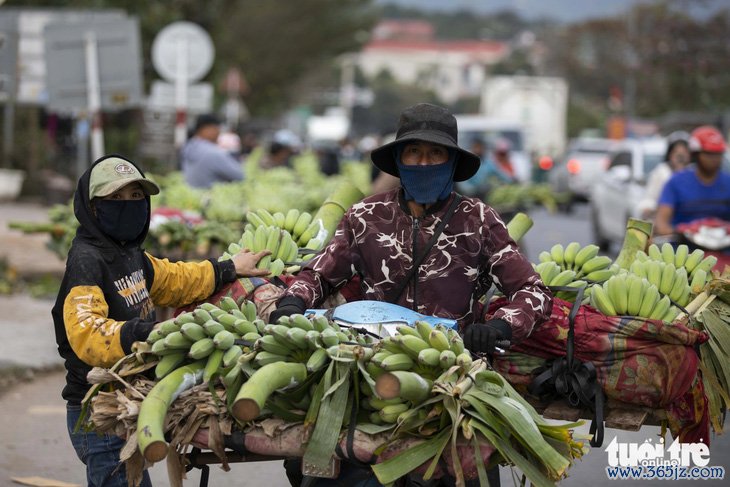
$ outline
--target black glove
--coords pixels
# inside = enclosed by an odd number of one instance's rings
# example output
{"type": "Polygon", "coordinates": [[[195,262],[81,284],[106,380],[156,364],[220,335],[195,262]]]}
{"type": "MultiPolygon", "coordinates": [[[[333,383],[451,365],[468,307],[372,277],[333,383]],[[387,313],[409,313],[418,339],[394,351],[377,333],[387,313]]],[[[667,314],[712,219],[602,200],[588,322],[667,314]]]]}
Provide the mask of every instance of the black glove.
{"type": "Polygon", "coordinates": [[[121,328],[120,337],[121,346],[125,354],[128,354],[132,352],[132,344],[137,341],[145,341],[156,324],[151,321],[146,321],[139,318],[134,318],[125,322],[124,323],[121,328]]]}
{"type": "Polygon", "coordinates": [[[512,330],[510,325],[505,321],[501,319],[492,319],[484,323],[474,323],[466,327],[464,334],[464,345],[470,351],[476,353],[485,353],[489,355],[493,354],[498,341],[510,341],[512,337],[512,330]]]}
{"type": "Polygon", "coordinates": [[[306,310],[305,302],[300,297],[288,295],[281,298],[277,304],[277,308],[269,315],[269,323],[276,324],[281,316],[289,316],[295,314],[303,314],[306,310]]]}

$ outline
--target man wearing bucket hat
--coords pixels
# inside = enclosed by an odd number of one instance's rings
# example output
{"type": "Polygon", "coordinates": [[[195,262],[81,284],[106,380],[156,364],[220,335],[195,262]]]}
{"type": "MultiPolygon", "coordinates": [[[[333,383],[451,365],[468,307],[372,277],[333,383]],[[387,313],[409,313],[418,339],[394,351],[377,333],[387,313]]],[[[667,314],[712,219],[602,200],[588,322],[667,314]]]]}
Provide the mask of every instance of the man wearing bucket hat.
{"type": "MultiPolygon", "coordinates": [[[[119,156],[111,155],[100,159],[80,178],[74,198],[74,213],[80,224],[69,252],[64,276],[52,314],[59,353],[64,359],[67,372],[63,396],[67,403],[67,421],[70,438],[80,460],[86,464],[88,486],[127,486],[126,471],[119,463],[119,455],[125,441],[115,436],[74,430],[81,413],[81,402],[90,387],[85,377],[93,366],[109,367],[131,352],[132,342],[145,340],[155,325],[155,305],[177,307],[205,299],[224,284],[235,280],[238,275],[254,276],[268,273],[255,268],[256,262],[267,253],[241,252],[228,261],[218,262],[214,259],[198,263],[173,263],[155,258],[139,248],[147,235],[150,219],[150,195],[159,194],[159,187],[145,176],[132,162],[119,156]]],[[[146,473],[141,485],[152,485],[146,473]]]]}
{"type": "MultiPolygon", "coordinates": [[[[304,268],[290,285],[269,320],[273,323],[280,317],[319,307],[323,301],[356,275],[360,276],[363,299],[378,300],[396,303],[424,314],[458,319],[466,346],[473,352],[492,353],[498,341],[518,342],[528,336],[533,328],[549,316],[552,305],[551,294],[509,236],[505,225],[494,210],[478,199],[461,196],[453,191],[454,182],[467,180],[479,169],[479,157],[457,146],[457,121],[446,109],[430,104],[418,104],[404,110],[401,115],[396,139],[371,152],[372,162],[382,171],[400,178],[401,188],[371,196],[356,204],[346,213],[329,245],[304,268]],[[489,314],[481,300],[494,282],[509,300],[505,306],[489,314]]],[[[295,486],[294,467],[286,470],[295,486]]]]}

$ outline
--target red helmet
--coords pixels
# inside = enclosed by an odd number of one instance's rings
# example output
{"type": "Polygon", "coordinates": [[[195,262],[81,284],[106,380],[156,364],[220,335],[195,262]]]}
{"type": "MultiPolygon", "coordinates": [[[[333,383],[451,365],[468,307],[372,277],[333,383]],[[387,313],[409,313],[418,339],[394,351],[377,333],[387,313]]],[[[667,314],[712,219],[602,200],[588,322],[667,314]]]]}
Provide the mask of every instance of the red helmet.
{"type": "Polygon", "coordinates": [[[721,153],[726,150],[726,144],[722,133],[716,128],[712,126],[706,125],[697,128],[692,132],[689,143],[690,150],[693,152],[706,152],[721,153]]]}

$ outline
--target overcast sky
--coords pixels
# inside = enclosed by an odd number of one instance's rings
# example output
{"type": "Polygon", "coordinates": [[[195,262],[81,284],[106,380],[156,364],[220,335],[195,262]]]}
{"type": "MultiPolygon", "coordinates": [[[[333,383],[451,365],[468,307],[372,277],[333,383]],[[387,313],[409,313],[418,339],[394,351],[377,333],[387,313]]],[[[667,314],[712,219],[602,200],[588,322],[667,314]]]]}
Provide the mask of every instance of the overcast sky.
{"type": "MultiPolygon", "coordinates": [[[[431,10],[449,10],[468,9],[483,13],[498,11],[507,8],[512,8],[526,18],[550,17],[563,22],[570,22],[599,17],[612,16],[626,12],[628,8],[638,3],[651,3],[649,0],[506,0],[377,0],[378,3],[391,3],[403,6],[431,10]]],[[[683,5],[692,5],[693,13],[701,16],[705,16],[721,8],[730,8],[730,0],[671,0],[683,5]]]]}

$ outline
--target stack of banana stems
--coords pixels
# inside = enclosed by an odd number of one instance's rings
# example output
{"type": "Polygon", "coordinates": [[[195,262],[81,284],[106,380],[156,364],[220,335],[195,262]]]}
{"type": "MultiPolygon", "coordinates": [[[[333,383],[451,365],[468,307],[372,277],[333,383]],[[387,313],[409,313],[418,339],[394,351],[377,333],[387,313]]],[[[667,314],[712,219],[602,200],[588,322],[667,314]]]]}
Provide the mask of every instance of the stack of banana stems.
{"type": "MultiPolygon", "coordinates": [[[[350,428],[354,430],[363,461],[375,456],[381,462],[372,468],[383,484],[420,469],[426,477],[442,475],[438,459],[447,459],[449,471],[461,482],[466,478],[484,478],[487,466],[499,462],[517,466],[534,485],[551,485],[564,476],[573,459],[583,454],[583,442],[571,435],[576,424],[549,425],[483,360],[474,360],[455,331],[418,322],[414,328],[403,326],[396,335],[381,340],[357,329],[341,326],[322,317],[294,315],[270,325],[257,317],[254,303],[223,298],[216,306],[207,302],[195,310],[160,324],[145,343],[137,343],[134,353],[109,370],[95,369],[89,378],[97,384],[84,402],[91,407],[90,426],[98,431],[113,432],[129,438],[123,456],[133,479],[140,479],[142,466],[168,458],[168,463],[181,465],[180,455],[185,453],[202,427],[210,432],[206,445],[226,463],[222,437],[236,430],[245,431],[247,450],[266,455],[301,455],[308,471],[325,471],[350,428]],[[113,382],[119,388],[113,392],[101,392],[101,384],[113,382]],[[274,431],[267,423],[273,419],[284,423],[274,431]]],[[[178,485],[179,479],[170,478],[171,485],[178,485]]]]}

